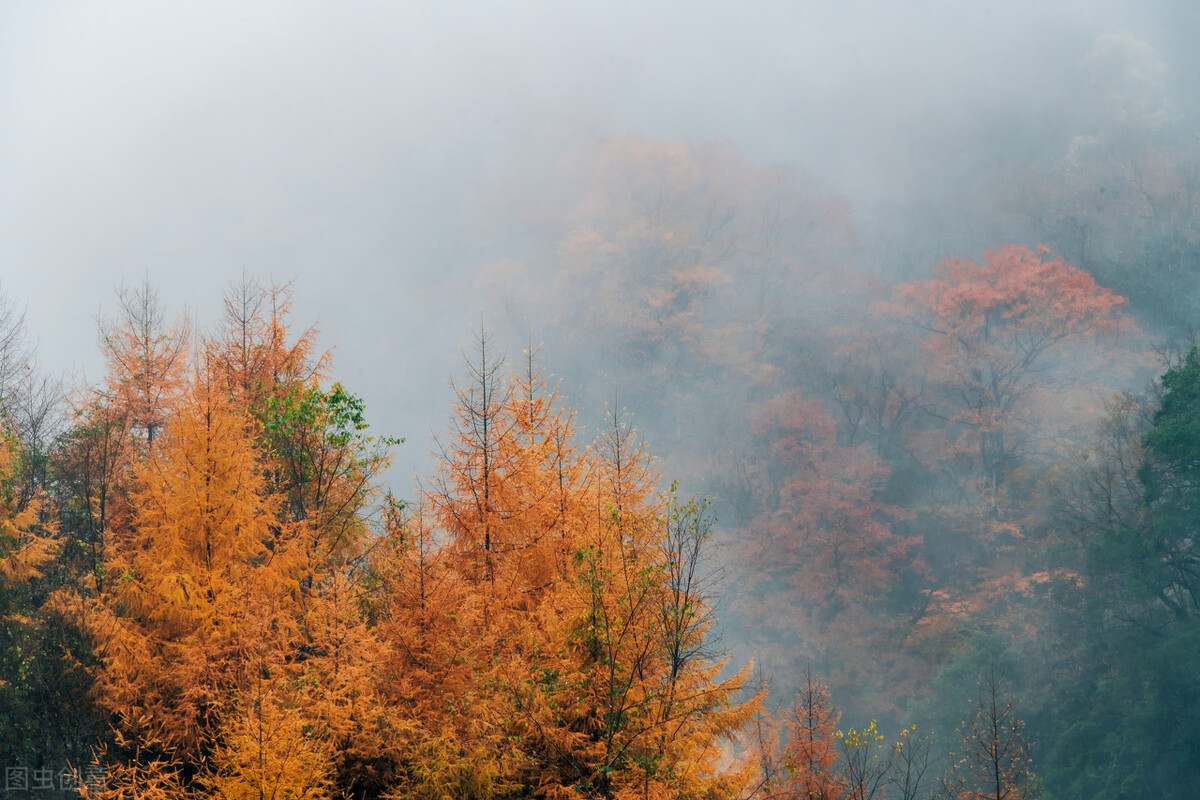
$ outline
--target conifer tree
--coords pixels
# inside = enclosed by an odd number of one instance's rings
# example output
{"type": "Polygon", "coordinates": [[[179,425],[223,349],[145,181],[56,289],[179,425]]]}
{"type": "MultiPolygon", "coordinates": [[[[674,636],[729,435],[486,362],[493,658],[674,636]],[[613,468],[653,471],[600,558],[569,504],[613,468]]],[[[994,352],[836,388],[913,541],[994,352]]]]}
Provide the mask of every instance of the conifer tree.
{"type": "Polygon", "coordinates": [[[785,763],[789,795],[804,800],[839,800],[846,790],[843,777],[837,767],[837,740],[835,735],[840,713],[831,700],[827,689],[815,679],[811,667],[806,671],[805,682],[800,689],[787,719],[788,740],[785,750],[785,763]]]}
{"type": "Polygon", "coordinates": [[[972,712],[960,730],[962,749],[953,782],[960,787],[958,796],[970,800],[1022,800],[1036,795],[1034,778],[1030,770],[1029,744],[1024,736],[1024,723],[1017,714],[1015,702],[993,666],[980,677],[978,697],[972,702],[972,712]]]}
{"type": "Polygon", "coordinates": [[[195,374],[155,448],[133,471],[132,511],[127,526],[114,531],[105,546],[104,573],[108,578],[91,593],[63,600],[77,608],[101,658],[95,684],[101,705],[110,711],[123,734],[161,742],[162,751],[202,760],[210,750],[251,671],[270,673],[278,668],[295,635],[295,605],[309,530],[301,523],[279,524],[278,508],[284,499],[268,490],[249,419],[214,386],[209,362],[203,372],[195,374]]]}

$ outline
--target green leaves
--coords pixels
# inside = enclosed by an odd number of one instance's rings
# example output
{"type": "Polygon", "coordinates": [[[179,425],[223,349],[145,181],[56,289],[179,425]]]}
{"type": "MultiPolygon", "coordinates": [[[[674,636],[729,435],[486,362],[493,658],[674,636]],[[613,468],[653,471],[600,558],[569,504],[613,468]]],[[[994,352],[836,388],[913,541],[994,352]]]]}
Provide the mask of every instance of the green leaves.
{"type": "Polygon", "coordinates": [[[1172,492],[1195,492],[1200,489],[1197,479],[1200,475],[1200,354],[1193,346],[1181,364],[1169,370],[1162,377],[1162,385],[1165,391],[1160,408],[1154,418],[1155,426],[1142,440],[1149,457],[1138,474],[1147,490],[1147,501],[1152,502],[1172,492]]]}

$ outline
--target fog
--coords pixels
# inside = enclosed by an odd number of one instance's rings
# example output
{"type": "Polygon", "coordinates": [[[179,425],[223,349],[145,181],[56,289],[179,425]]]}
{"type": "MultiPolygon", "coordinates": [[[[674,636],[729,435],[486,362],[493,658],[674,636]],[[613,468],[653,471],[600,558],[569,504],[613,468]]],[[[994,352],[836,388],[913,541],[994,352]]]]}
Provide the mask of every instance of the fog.
{"type": "MultiPolygon", "coordinates": [[[[1148,437],[1163,390],[1148,381],[1184,361],[1172,347],[1193,332],[1200,301],[1200,104],[1195,103],[1200,5],[1162,0],[654,3],[9,2],[0,6],[0,297],[20,314],[37,356],[29,370],[80,389],[105,377],[96,327],[119,314],[121,287],[154,286],[168,318],[185,311],[201,332],[219,322],[225,288],[244,277],[292,287],[294,333],[312,324],[333,356],[329,377],[364,399],[372,432],[402,438],[386,480],[400,497],[415,498],[413,476],[426,476],[481,325],[515,358],[532,339],[587,439],[615,403],[645,432],[666,481],[680,479],[684,494],[713,494],[730,581],[716,608],[732,629],[723,648],[774,670],[786,696],[802,678],[801,661],[825,670],[848,719],[904,720],[951,735],[962,718],[961,691],[997,664],[1035,700],[1032,716],[1058,791],[1084,772],[1100,781],[1124,768],[1102,748],[1070,744],[1075,723],[1141,700],[1117,678],[1199,690],[1170,665],[1188,657],[1200,588],[1136,571],[1175,556],[1197,575],[1186,524],[1174,550],[1150,559],[1119,537],[1175,507],[1152,495],[1148,437]],[[943,291],[955,269],[978,298],[1016,274],[1025,294],[1000,309],[1005,323],[943,335],[975,312],[943,291]],[[1077,771],[1073,754],[1095,752],[1095,764],[1077,771]],[[1109,628],[1113,608],[1138,624],[1109,628]]],[[[41,483],[54,489],[67,517],[74,487],[47,466],[63,453],[33,457],[41,483]]],[[[1188,786],[1195,749],[1156,773],[1157,786],[1188,786]]],[[[1163,694],[1158,717],[1174,719],[1175,700],[1163,694]]]]}
{"type": "MultiPolygon", "coordinates": [[[[424,466],[428,431],[441,420],[459,347],[489,309],[472,293],[478,265],[521,254],[481,198],[550,171],[564,152],[599,137],[635,134],[669,141],[729,140],[751,161],[811,173],[851,200],[870,266],[914,272],[945,255],[976,251],[983,244],[943,233],[940,242],[916,215],[950,226],[972,198],[971,172],[990,169],[1014,150],[1056,153],[1095,119],[1080,64],[1097,35],[1117,30],[1151,43],[1161,59],[1184,52],[1188,4],[1104,3],[766,3],[747,6],[709,3],[503,4],[305,4],[6,3],[0,26],[0,286],[26,317],[44,371],[99,377],[95,319],[114,312],[114,286],[150,278],[168,309],[185,306],[201,325],[216,319],[222,287],[245,271],[264,280],[295,281],[296,322],[320,324],[323,345],[336,348],[336,375],[366,399],[375,427],[410,440],[397,456],[398,474],[424,466]]],[[[1163,81],[1176,85],[1196,68],[1173,61],[1163,81]]]]}

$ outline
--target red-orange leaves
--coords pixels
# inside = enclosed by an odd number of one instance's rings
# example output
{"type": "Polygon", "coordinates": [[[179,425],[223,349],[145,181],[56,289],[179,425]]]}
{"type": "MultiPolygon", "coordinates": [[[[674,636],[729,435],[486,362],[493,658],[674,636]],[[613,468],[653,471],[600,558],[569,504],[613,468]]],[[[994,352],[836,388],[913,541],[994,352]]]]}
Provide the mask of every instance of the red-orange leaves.
{"type": "MultiPolygon", "coordinates": [[[[874,499],[888,474],[885,464],[864,447],[845,447],[837,444],[835,420],[816,402],[792,392],[769,402],[753,420],[754,431],[769,451],[754,467],[762,496],[759,513],[751,519],[746,535],[745,562],[756,581],[746,609],[772,640],[789,649],[779,664],[794,663],[799,651],[808,657],[822,657],[835,643],[850,669],[863,667],[872,645],[880,645],[882,618],[878,604],[904,569],[923,571],[914,539],[897,535],[890,525],[902,512],[874,499]]],[[[779,645],[763,642],[768,652],[779,645]]]]}
{"type": "Polygon", "coordinates": [[[1055,362],[1058,355],[1066,356],[1066,345],[1106,331],[1114,331],[1127,325],[1118,312],[1125,299],[1096,284],[1089,274],[1051,256],[1044,246],[1035,252],[1021,246],[1007,246],[987,251],[981,265],[968,258],[949,259],[936,266],[934,279],[897,286],[893,303],[883,308],[889,313],[911,322],[924,332],[922,345],[930,355],[930,363],[944,390],[932,413],[946,420],[945,433],[949,450],[938,455],[948,460],[959,454],[972,454],[980,468],[981,490],[992,496],[1032,446],[1034,418],[1029,408],[1045,391],[1067,392],[1083,371],[1073,364],[1055,362]]]}
{"type": "Polygon", "coordinates": [[[757,435],[770,442],[771,462],[784,476],[765,506],[769,510],[755,518],[752,524],[767,536],[756,538],[763,560],[762,567],[774,575],[793,574],[788,582],[803,585],[814,597],[835,609],[858,596],[876,594],[888,573],[888,549],[894,545],[886,517],[888,510],[871,499],[887,475],[887,468],[879,458],[869,455],[864,449],[838,446],[834,419],[818,403],[793,392],[769,402],[752,425],[757,435]],[[804,571],[803,576],[795,575],[796,568],[804,571]]]}
{"type": "Polygon", "coordinates": [[[840,713],[831,700],[828,689],[816,681],[810,669],[786,718],[788,741],[784,751],[784,796],[812,800],[838,800],[846,789],[842,772],[835,766],[838,759],[836,733],[840,713]]]}

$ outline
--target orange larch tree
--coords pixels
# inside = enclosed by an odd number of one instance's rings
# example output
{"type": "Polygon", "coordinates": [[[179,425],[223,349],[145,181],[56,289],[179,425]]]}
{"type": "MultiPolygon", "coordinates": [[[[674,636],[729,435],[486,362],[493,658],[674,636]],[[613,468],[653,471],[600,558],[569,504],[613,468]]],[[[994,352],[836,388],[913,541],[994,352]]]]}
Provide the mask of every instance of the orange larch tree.
{"type": "Polygon", "coordinates": [[[411,515],[393,500],[385,508],[385,536],[371,552],[371,571],[379,587],[370,612],[382,648],[376,688],[390,714],[391,747],[382,752],[395,762],[395,792],[414,797],[485,796],[511,784],[515,767],[500,723],[509,711],[487,684],[492,672],[491,643],[479,636],[482,625],[478,589],[456,573],[428,518],[419,509],[411,515]]]}
{"type": "Polygon", "coordinates": [[[175,407],[186,382],[191,343],[190,322],[182,317],[168,328],[156,291],[147,281],[136,289],[122,288],[118,295],[122,313],[118,319],[100,324],[100,339],[107,366],[105,380],[97,386],[83,389],[73,404],[74,425],[60,440],[51,458],[61,490],[63,515],[76,534],[67,545],[66,557],[91,572],[98,583],[103,583],[102,552],[111,531],[128,524],[132,469],[153,450],[175,407]]]}
{"type": "Polygon", "coordinates": [[[784,750],[785,796],[808,800],[839,800],[846,790],[843,776],[837,766],[838,755],[837,724],[841,714],[832,702],[827,688],[816,680],[810,667],[806,672],[805,679],[786,717],[787,743],[784,750]]]}
{"type": "MultiPolygon", "coordinates": [[[[12,486],[17,457],[17,445],[7,426],[0,420],[0,601],[7,600],[6,595],[17,586],[41,575],[42,570],[54,556],[54,540],[55,526],[44,513],[45,501],[43,497],[36,497],[21,507],[13,495],[12,486]]],[[[0,615],[7,613],[8,602],[0,602],[0,615]]]]}
{"type": "Polygon", "coordinates": [[[149,450],[164,426],[183,384],[188,363],[191,340],[190,323],[183,317],[168,329],[156,290],[146,281],[137,289],[122,288],[118,294],[122,311],[120,320],[101,325],[101,340],[107,364],[107,377],[102,396],[118,410],[127,430],[149,450]]]}
{"type": "Polygon", "coordinates": [[[390,654],[388,690],[426,710],[406,719],[401,769],[408,792],[487,793],[521,785],[544,797],[690,796],[738,787],[743,774],[720,769],[728,756],[722,745],[748,722],[754,706],[733,701],[745,678],[718,679],[724,662],[704,647],[712,622],[698,556],[709,530],[698,506],[681,507],[673,518],[665,501],[652,497],[657,479],[631,430],[617,421],[593,450],[578,450],[570,417],[540,375],[530,349],[519,373],[506,376],[483,336],[477,362],[471,365],[471,385],[460,388],[452,439],[443,442],[443,462],[420,510],[393,530],[391,564],[410,578],[394,585],[384,642],[390,654]],[[461,706],[437,700],[446,690],[461,698],[461,706]]]}
{"type": "MultiPolygon", "coordinates": [[[[432,520],[444,535],[445,556],[454,576],[437,584],[461,593],[455,620],[464,647],[459,659],[472,663],[475,705],[465,711],[478,739],[474,744],[488,748],[509,781],[521,777],[551,793],[565,782],[573,769],[570,753],[579,734],[573,731],[568,701],[559,696],[569,682],[547,681],[545,676],[562,673],[561,639],[565,622],[557,597],[572,578],[582,528],[588,518],[587,474],[574,449],[572,424],[540,374],[531,345],[519,374],[509,374],[503,360],[495,356],[487,333],[478,337],[478,361],[469,364],[469,382],[456,387],[459,401],[453,415],[453,438],[442,441],[442,463],[432,485],[425,492],[424,510],[419,518],[432,520]],[[526,765],[515,773],[517,761],[500,746],[509,732],[523,743],[526,765]]],[[[418,543],[410,552],[419,557],[425,548],[418,543]]]]}
{"type": "Polygon", "coordinates": [[[565,600],[575,619],[569,639],[576,663],[572,671],[585,690],[580,707],[590,745],[581,755],[587,776],[577,786],[602,797],[651,797],[702,796],[708,791],[735,792],[750,778],[748,769],[726,770],[720,767],[728,755],[721,746],[750,724],[760,699],[739,703],[734,699],[746,683],[749,668],[723,680],[718,677],[728,661],[710,650],[711,619],[704,556],[711,520],[702,504],[674,504],[652,495],[658,478],[635,431],[614,414],[596,445],[594,458],[596,481],[595,519],[577,556],[576,577],[565,600]]]}
{"type": "Polygon", "coordinates": [[[311,385],[323,378],[329,362],[328,354],[315,354],[315,329],[308,329],[292,339],[289,322],[292,299],[291,284],[263,286],[247,274],[241,280],[230,284],[224,293],[222,320],[208,346],[216,361],[219,373],[230,394],[247,408],[262,407],[270,397],[278,397],[295,385],[311,385]]]}
{"type": "Polygon", "coordinates": [[[271,493],[254,439],[252,421],[216,387],[206,361],[192,378],[154,448],[133,470],[132,508],[127,526],[113,531],[105,546],[104,583],[81,595],[60,597],[61,605],[76,609],[95,645],[100,664],[96,677],[97,700],[112,713],[118,732],[134,741],[156,742],[159,753],[198,764],[214,751],[251,676],[271,676],[281,671],[296,633],[298,587],[304,572],[303,555],[311,533],[302,523],[280,524],[278,510],[284,498],[271,493]]]}
{"type": "Polygon", "coordinates": [[[447,533],[456,569],[468,581],[485,589],[484,621],[488,626],[497,616],[507,575],[498,574],[509,564],[508,553],[525,545],[520,528],[505,526],[520,501],[501,495],[510,489],[505,478],[521,466],[511,460],[512,448],[501,449],[501,441],[515,435],[515,422],[510,414],[512,386],[505,378],[504,358],[490,351],[491,337],[484,331],[477,336],[478,362],[468,362],[469,376],[466,385],[454,385],[458,401],[453,410],[451,439],[441,442],[441,463],[430,490],[426,492],[426,502],[439,527],[447,533]]]}

